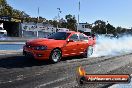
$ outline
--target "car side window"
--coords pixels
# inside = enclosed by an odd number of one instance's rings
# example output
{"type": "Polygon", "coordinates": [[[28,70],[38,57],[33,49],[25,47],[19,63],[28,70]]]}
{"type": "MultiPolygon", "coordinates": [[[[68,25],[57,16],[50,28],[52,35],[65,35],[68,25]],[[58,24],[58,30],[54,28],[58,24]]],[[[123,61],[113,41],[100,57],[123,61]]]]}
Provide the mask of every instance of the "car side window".
{"type": "Polygon", "coordinates": [[[74,35],[70,36],[69,40],[71,40],[78,41],[79,39],[78,40],[78,35],[76,34],[72,34],[74,35]]]}
{"type": "Polygon", "coordinates": [[[88,40],[88,37],[83,34],[79,34],[79,38],[82,42],[84,40],[88,40]]]}

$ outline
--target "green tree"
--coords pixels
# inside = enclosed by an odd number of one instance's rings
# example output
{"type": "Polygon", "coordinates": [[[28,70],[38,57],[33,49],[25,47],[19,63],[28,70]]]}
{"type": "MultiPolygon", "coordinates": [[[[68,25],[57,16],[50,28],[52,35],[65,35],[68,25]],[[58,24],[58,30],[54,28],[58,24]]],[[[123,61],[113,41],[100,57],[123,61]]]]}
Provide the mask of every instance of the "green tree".
{"type": "Polygon", "coordinates": [[[122,29],[122,27],[117,27],[116,30],[116,34],[120,34],[122,29]]]}
{"type": "Polygon", "coordinates": [[[41,23],[46,22],[46,18],[44,18],[40,16],[39,17],[38,22],[41,23]]]}
{"type": "Polygon", "coordinates": [[[70,13],[69,15],[66,15],[65,18],[67,21],[67,28],[73,31],[76,31],[76,25],[77,21],[76,20],[74,15],[73,17],[70,13]]]}
{"type": "Polygon", "coordinates": [[[6,0],[0,0],[0,15],[2,16],[6,13],[6,9],[4,8],[8,5],[7,4],[6,0]]]}
{"type": "Polygon", "coordinates": [[[4,6],[8,3],[7,2],[6,0],[0,0],[0,6],[4,6]]]}
{"type": "Polygon", "coordinates": [[[67,22],[62,22],[61,24],[61,28],[67,28],[67,22]]]}
{"type": "Polygon", "coordinates": [[[116,32],[115,27],[112,25],[108,23],[106,26],[107,30],[107,33],[110,34],[114,34],[115,36],[116,32]]]}
{"type": "Polygon", "coordinates": [[[93,32],[100,34],[105,34],[106,32],[106,22],[105,22],[101,20],[98,20],[94,22],[95,27],[94,25],[93,30],[93,32]]]}
{"type": "Polygon", "coordinates": [[[12,16],[13,12],[13,8],[7,4],[5,8],[5,13],[6,11],[5,15],[10,16],[12,16]]]}
{"type": "Polygon", "coordinates": [[[58,22],[55,20],[53,20],[52,23],[53,26],[56,27],[57,27],[58,22]]]}

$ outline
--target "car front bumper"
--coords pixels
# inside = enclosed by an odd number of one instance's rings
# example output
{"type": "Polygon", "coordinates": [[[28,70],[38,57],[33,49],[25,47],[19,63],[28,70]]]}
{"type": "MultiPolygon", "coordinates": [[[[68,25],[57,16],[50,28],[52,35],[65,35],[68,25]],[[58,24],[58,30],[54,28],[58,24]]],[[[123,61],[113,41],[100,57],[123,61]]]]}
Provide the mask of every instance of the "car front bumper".
{"type": "Polygon", "coordinates": [[[42,60],[46,60],[49,59],[51,51],[51,50],[46,49],[48,50],[35,50],[32,48],[27,48],[25,45],[23,48],[23,54],[27,56],[34,57],[34,59],[42,60]]]}

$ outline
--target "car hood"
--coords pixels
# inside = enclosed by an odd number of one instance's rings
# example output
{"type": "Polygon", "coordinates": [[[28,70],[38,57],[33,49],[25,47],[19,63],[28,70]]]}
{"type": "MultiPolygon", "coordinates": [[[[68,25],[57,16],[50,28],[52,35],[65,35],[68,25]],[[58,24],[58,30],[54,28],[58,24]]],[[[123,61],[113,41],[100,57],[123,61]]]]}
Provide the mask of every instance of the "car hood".
{"type": "Polygon", "coordinates": [[[40,45],[53,46],[62,46],[65,42],[67,40],[57,40],[44,38],[38,38],[40,39],[35,39],[27,41],[27,43],[25,44],[35,46],[40,45]]]}

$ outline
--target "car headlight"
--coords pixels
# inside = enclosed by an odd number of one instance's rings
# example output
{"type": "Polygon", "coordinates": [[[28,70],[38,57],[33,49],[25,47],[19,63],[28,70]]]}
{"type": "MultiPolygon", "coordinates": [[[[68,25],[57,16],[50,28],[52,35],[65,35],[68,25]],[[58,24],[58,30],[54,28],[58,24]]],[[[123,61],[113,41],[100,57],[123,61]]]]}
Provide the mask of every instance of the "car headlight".
{"type": "Polygon", "coordinates": [[[37,50],[46,50],[47,48],[47,46],[38,46],[33,49],[37,50]]]}

